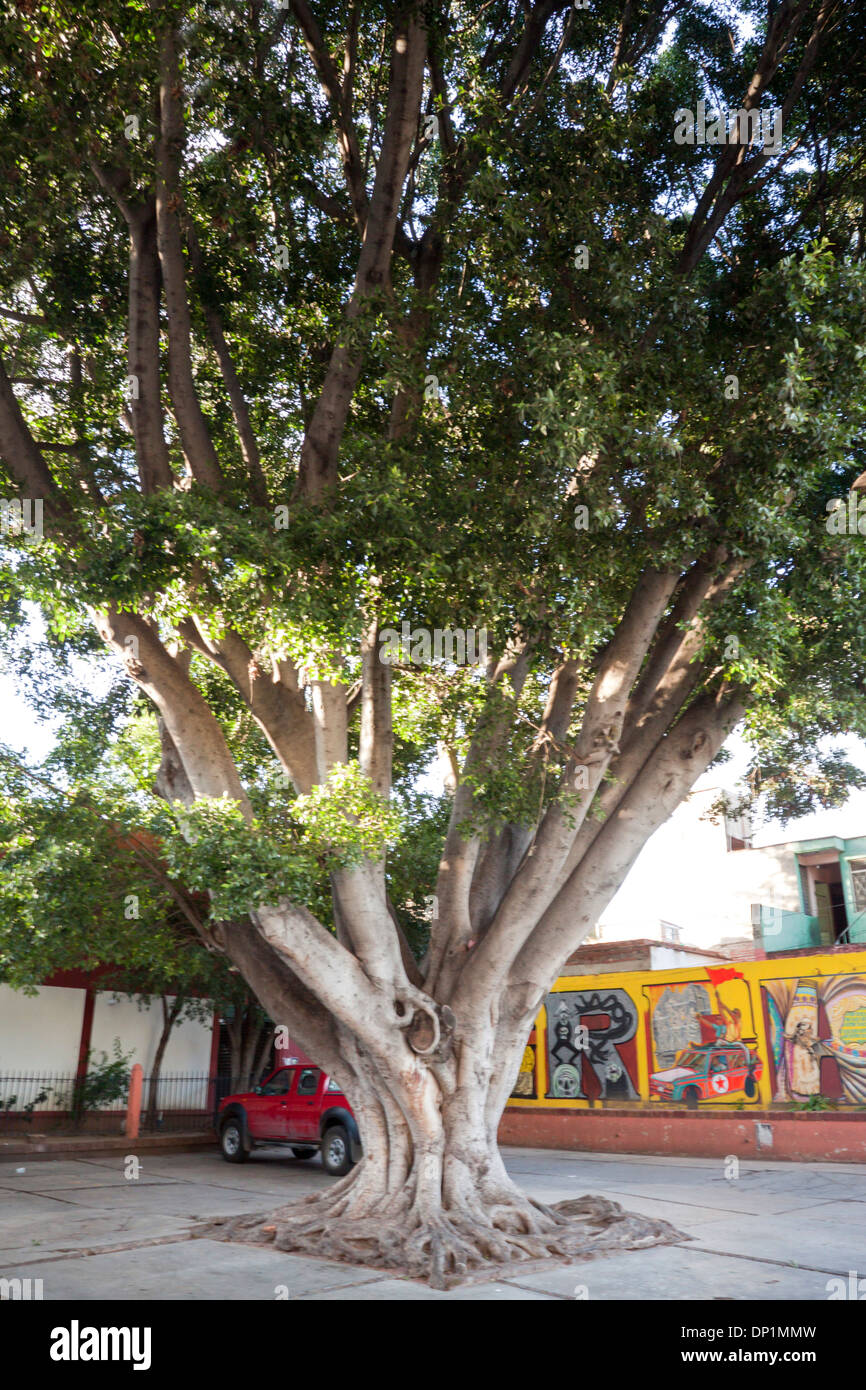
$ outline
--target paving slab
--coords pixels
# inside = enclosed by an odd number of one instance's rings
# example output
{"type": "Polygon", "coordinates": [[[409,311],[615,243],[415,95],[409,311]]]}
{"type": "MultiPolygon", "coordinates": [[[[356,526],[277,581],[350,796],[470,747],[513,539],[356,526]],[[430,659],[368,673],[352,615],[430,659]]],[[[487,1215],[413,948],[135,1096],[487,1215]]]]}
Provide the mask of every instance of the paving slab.
{"type": "Polygon", "coordinates": [[[688,1230],[698,1248],[783,1262],[793,1267],[799,1266],[841,1274],[866,1267],[866,1217],[830,1220],[821,1215],[823,1208],[818,1208],[815,1214],[807,1217],[801,1212],[779,1217],[729,1217],[723,1221],[697,1222],[688,1230]]]}
{"type": "Polygon", "coordinates": [[[232,1165],[225,1162],[218,1153],[178,1155],[177,1158],[147,1154],[142,1157],[142,1171],[150,1177],[165,1177],[177,1182],[199,1182],[230,1189],[257,1190],[290,1200],[302,1189],[304,1193],[327,1189],[334,1181],[325,1171],[318,1158],[303,1162],[285,1157],[283,1148],[257,1150],[247,1164],[232,1165]]]}
{"type": "Polygon", "coordinates": [[[739,1214],[749,1216],[778,1214],[799,1210],[811,1210],[815,1205],[816,1198],[790,1193],[773,1194],[761,1192],[732,1183],[728,1188],[720,1188],[711,1183],[701,1186],[694,1183],[675,1188],[637,1183],[597,1182],[594,1187],[625,1206],[630,1206],[639,1201],[653,1201],[664,1207],[677,1208],[686,1212],[711,1211],[721,1216],[739,1214]]]}
{"type": "Polygon", "coordinates": [[[621,1253],[533,1274],[509,1276],[507,1282],[556,1295],[590,1301],[609,1300],[642,1301],[744,1301],[763,1300],[778,1301],[827,1299],[827,1274],[804,1270],[792,1270],[756,1261],[710,1255],[681,1245],[642,1250],[640,1261],[635,1261],[634,1252],[621,1253]]]}
{"type": "MultiPolygon", "coordinates": [[[[123,1158],[119,1156],[114,1164],[104,1165],[72,1160],[53,1162],[28,1163],[24,1161],[0,1165],[0,1193],[25,1191],[36,1193],[44,1192],[53,1193],[114,1186],[125,1183],[123,1158]]],[[[171,1181],[169,1177],[155,1177],[154,1181],[162,1182],[171,1181]]]]}
{"type": "Polygon", "coordinates": [[[67,1299],[94,1301],[109,1297],[122,1301],[157,1300],[267,1300],[326,1292],[342,1285],[358,1286],[382,1279],[381,1272],[278,1252],[271,1249],[196,1239],[127,1251],[5,1268],[5,1277],[42,1278],[45,1301],[67,1299]]]}
{"type": "MultiPolygon", "coordinates": [[[[178,1183],[160,1189],[159,1212],[201,1221],[210,1217],[267,1211],[304,1194],[302,1190],[269,1194],[260,1192],[209,1186],[203,1183],[178,1183]]],[[[81,1212],[90,1209],[125,1216],[153,1209],[154,1187],[146,1183],[130,1182],[125,1187],[108,1191],[76,1190],[74,1205],[81,1212]]]]}
{"type": "MultiPolygon", "coordinates": [[[[705,1158],[676,1156],[585,1153],[567,1150],[520,1150],[504,1149],[509,1170],[514,1175],[542,1176],[567,1171],[578,1171],[588,1178],[611,1179],[618,1171],[627,1174],[630,1182],[652,1182],[675,1185],[693,1179],[701,1183],[715,1175],[722,1176],[727,1158],[705,1158]]],[[[866,1191],[866,1163],[812,1163],[746,1158],[739,1157],[739,1181],[750,1179],[769,1185],[776,1183],[786,1190],[804,1188],[817,1180],[829,1184],[840,1183],[848,1189],[866,1191]]]]}
{"type": "MultiPolygon", "coordinates": [[[[557,1149],[542,1149],[535,1147],[506,1146],[502,1148],[510,1166],[517,1167],[525,1161],[539,1161],[545,1169],[548,1164],[578,1161],[591,1164],[609,1164],[626,1163],[632,1169],[657,1167],[668,1170],[678,1167],[699,1169],[717,1167],[722,1160],[714,1157],[613,1153],[585,1150],[557,1149]]],[[[749,1157],[740,1161],[742,1165],[762,1172],[771,1171],[803,1173],[812,1172],[858,1176],[866,1183],[866,1164],[855,1162],[838,1162],[826,1163],[816,1160],[802,1161],[749,1157]]]]}
{"type": "Polygon", "coordinates": [[[546,1200],[559,1200],[573,1194],[575,1185],[585,1184],[625,1204],[639,1197],[675,1202],[686,1206],[760,1215],[813,1208],[818,1201],[831,1201],[840,1198],[861,1199],[866,1196],[860,1174],[838,1174],[824,1170],[803,1172],[798,1165],[779,1165],[767,1172],[741,1164],[736,1178],[725,1178],[722,1160],[689,1171],[683,1166],[692,1161],[683,1159],[680,1166],[669,1169],[621,1162],[591,1165],[557,1162],[546,1168],[509,1162],[509,1169],[516,1178],[546,1200]]]}
{"type": "Polygon", "coordinates": [[[300,1297],[299,1301],[470,1301],[551,1301],[552,1296],[545,1291],[520,1287],[507,1281],[472,1284],[445,1291],[435,1290],[413,1281],[388,1278],[367,1284],[311,1293],[300,1297]]]}
{"type": "Polygon", "coordinates": [[[35,1194],[27,1192],[21,1192],[13,1196],[8,1194],[0,1194],[0,1242],[4,1233],[12,1224],[43,1216],[55,1218],[59,1209],[71,1205],[63,1199],[58,1199],[45,1194],[35,1194]]]}
{"type": "Polygon", "coordinates": [[[129,1214],[112,1211],[85,1212],[67,1208],[44,1216],[18,1221],[3,1222],[0,1228],[0,1275],[5,1274],[9,1265],[24,1260],[31,1262],[57,1253],[172,1237],[185,1236],[192,1223],[188,1220],[159,1212],[129,1214]]]}

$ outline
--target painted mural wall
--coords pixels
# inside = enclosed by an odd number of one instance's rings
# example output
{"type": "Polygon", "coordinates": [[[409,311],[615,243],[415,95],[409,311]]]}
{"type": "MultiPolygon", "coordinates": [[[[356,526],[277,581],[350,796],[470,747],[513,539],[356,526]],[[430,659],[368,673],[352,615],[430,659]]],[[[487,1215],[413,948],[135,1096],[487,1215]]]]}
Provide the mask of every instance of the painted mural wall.
{"type": "Polygon", "coordinates": [[[773,1104],[807,1104],[819,1096],[838,1106],[866,1106],[866,951],[842,955],[815,955],[740,963],[728,966],[560,978],[547,998],[528,1040],[509,1105],[584,1109],[595,1103],[663,1106],[765,1108],[773,1104]]]}

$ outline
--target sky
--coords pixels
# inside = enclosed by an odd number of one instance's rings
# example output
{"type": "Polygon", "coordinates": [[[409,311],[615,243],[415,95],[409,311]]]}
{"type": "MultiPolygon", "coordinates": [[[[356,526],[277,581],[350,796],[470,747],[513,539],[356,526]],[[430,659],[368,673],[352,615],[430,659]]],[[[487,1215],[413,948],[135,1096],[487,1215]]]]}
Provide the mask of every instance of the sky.
{"type": "Polygon", "coordinates": [[[0,670],[0,741],[26,757],[28,761],[38,762],[48,755],[54,743],[51,723],[40,721],[19,694],[17,680],[0,670]]]}
{"type": "MultiPolygon", "coordinates": [[[[753,845],[757,848],[786,841],[832,836],[852,838],[866,834],[866,789],[853,792],[844,805],[834,810],[821,811],[783,823],[777,820],[756,821],[753,845]]],[[[695,784],[696,788],[711,787],[732,788],[745,769],[748,761],[747,749],[741,738],[735,733],[724,746],[731,756],[729,762],[711,769],[695,784]]],[[[866,772],[866,745],[862,740],[852,737],[846,740],[833,742],[843,748],[849,760],[866,772]]]]}

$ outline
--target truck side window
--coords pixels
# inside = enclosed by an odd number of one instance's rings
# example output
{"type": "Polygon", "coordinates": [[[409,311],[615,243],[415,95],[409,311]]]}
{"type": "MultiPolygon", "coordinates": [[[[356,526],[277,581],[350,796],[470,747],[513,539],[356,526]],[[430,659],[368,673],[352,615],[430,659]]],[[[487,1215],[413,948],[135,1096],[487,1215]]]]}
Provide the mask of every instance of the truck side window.
{"type": "Polygon", "coordinates": [[[282,1069],[272,1076],[262,1088],[261,1094],[272,1096],[287,1094],[290,1090],[294,1068],[282,1069]]]}
{"type": "Polygon", "coordinates": [[[309,1095],[314,1094],[317,1088],[319,1076],[319,1069],[304,1069],[301,1073],[298,1084],[297,1091],[297,1095],[309,1095]]]}

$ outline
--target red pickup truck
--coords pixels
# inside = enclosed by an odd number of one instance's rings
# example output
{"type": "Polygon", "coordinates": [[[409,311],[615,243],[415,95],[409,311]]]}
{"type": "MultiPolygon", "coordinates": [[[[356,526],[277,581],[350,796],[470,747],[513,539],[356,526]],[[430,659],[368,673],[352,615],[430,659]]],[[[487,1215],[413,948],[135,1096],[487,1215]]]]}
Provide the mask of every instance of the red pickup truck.
{"type": "Polygon", "coordinates": [[[216,1118],[221,1152],[227,1162],[245,1163],[256,1144],[286,1144],[297,1159],[307,1160],[320,1151],[325,1170],[336,1177],[347,1173],[362,1155],[358,1126],[348,1101],[338,1083],[314,1065],[281,1066],[251,1092],[229,1095],[220,1104],[216,1118]]]}

